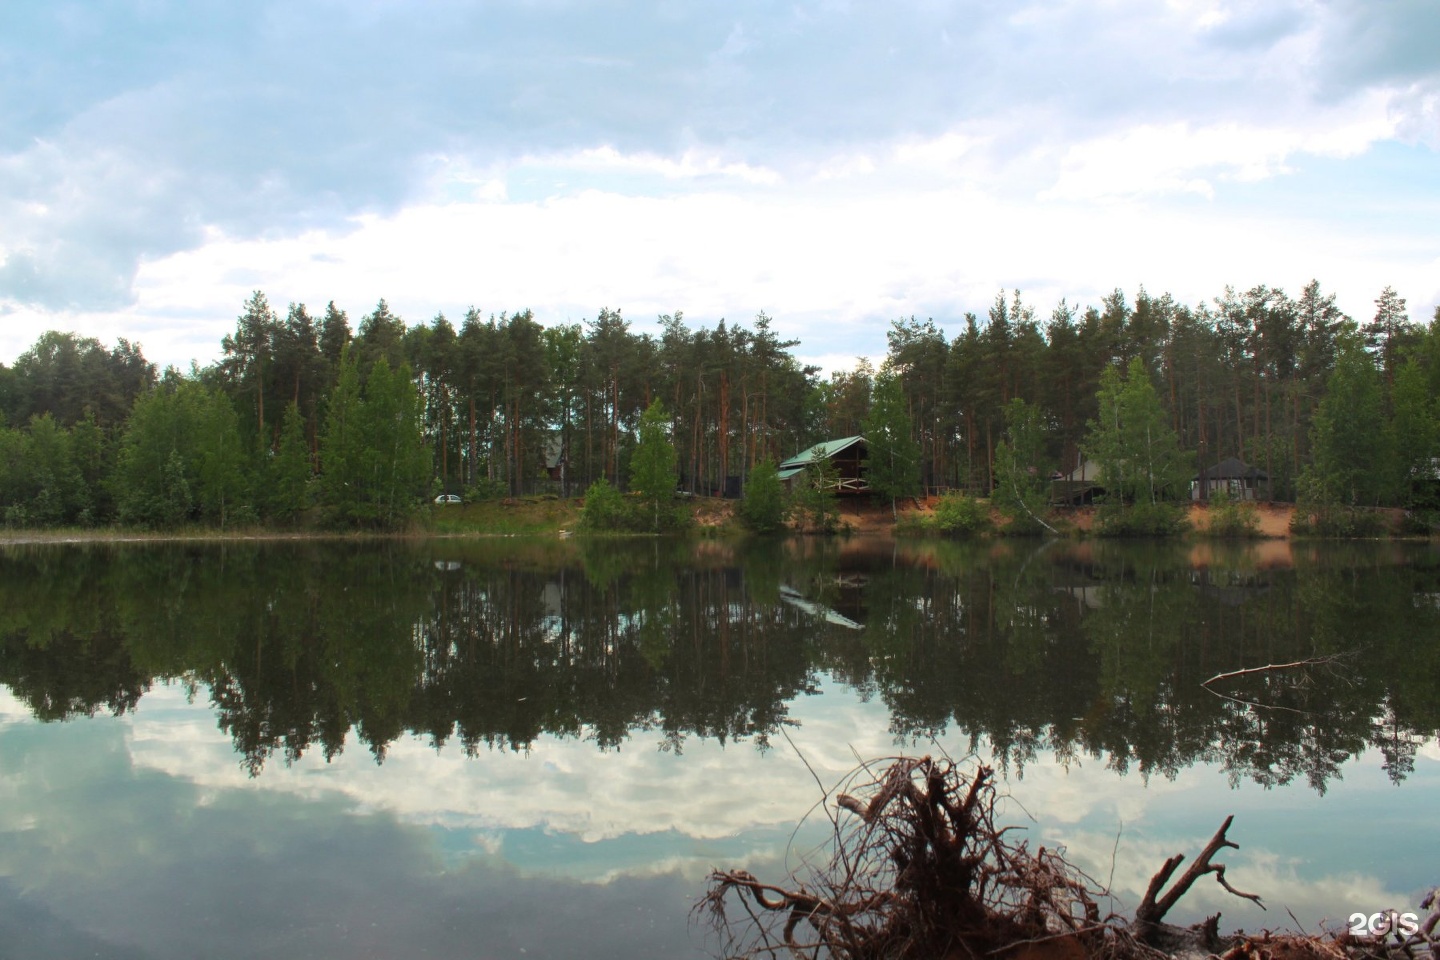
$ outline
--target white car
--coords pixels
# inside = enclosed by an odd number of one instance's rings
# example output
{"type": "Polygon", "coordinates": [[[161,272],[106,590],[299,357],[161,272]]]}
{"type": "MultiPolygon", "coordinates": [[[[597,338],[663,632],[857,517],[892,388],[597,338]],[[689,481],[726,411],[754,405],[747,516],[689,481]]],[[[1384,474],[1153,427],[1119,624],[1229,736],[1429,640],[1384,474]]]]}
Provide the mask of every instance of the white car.
{"type": "Polygon", "coordinates": [[[459,495],[451,494],[443,494],[436,497],[434,501],[435,504],[461,504],[463,501],[459,495]]]}

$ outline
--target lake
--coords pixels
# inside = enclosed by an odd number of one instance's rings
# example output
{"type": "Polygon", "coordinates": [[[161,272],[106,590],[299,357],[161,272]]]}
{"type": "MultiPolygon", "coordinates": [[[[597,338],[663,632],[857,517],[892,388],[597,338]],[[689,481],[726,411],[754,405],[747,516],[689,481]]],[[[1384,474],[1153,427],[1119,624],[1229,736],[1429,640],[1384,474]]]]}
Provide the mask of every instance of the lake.
{"type": "Polygon", "coordinates": [[[5,958],[384,957],[702,957],[718,944],[688,916],[711,867],[738,867],[777,882],[826,832],[816,777],[830,787],[864,760],[904,753],[973,756],[997,769],[1005,816],[1035,844],[1060,845],[1128,911],[1166,856],[1195,853],[1231,813],[1227,880],[1265,898],[1266,913],[1202,879],[1171,919],[1188,922],[1220,909],[1223,929],[1344,924],[1350,913],[1413,908],[1439,876],[1433,853],[1440,848],[1440,550],[1425,544],[912,543],[859,539],[771,543],[473,540],[18,546],[0,548],[0,949],[5,958]]]}

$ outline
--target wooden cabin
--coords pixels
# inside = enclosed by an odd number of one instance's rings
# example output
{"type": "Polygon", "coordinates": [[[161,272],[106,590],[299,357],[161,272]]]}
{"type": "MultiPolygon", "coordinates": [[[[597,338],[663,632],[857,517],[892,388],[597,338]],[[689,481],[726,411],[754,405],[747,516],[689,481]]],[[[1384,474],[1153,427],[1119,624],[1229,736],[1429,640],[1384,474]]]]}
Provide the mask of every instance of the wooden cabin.
{"type": "Polygon", "coordinates": [[[830,480],[831,488],[841,494],[860,494],[869,492],[867,473],[868,445],[864,437],[859,435],[819,443],[778,464],[779,478],[789,486],[796,478],[808,473],[813,466],[823,460],[828,460],[833,468],[833,475],[830,480]]]}

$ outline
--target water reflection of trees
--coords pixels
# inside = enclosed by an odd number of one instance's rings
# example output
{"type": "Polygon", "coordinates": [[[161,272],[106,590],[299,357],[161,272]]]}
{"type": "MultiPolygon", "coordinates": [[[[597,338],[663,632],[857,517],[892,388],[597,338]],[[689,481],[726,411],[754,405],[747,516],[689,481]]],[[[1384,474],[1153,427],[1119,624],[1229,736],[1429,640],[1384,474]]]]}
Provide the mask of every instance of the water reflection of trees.
{"type": "Polygon", "coordinates": [[[958,727],[1019,769],[1043,754],[1099,758],[1119,772],[1168,775],[1200,760],[1220,764],[1233,779],[1280,785],[1301,778],[1321,791],[1345,761],[1369,745],[1382,751],[1389,776],[1404,778],[1420,746],[1440,729],[1440,592],[1440,571],[1430,554],[1317,548],[1287,569],[1265,569],[1242,550],[1199,566],[1177,548],[1079,544],[917,547],[768,544],[740,550],[646,541],[632,544],[470,546],[318,544],[12,549],[0,559],[0,679],[43,720],[132,708],[156,680],[180,680],[213,703],[244,764],[257,773],[270,758],[338,753],[352,729],[379,759],[397,738],[412,733],[465,749],[523,748],[544,734],[590,738],[604,749],[651,737],[664,749],[681,750],[689,737],[766,741],[787,719],[788,704],[828,673],[889,705],[895,737],[915,741],[958,727]],[[1223,670],[1338,656],[1320,667],[1243,676],[1210,692],[1201,683],[1223,670]]]}

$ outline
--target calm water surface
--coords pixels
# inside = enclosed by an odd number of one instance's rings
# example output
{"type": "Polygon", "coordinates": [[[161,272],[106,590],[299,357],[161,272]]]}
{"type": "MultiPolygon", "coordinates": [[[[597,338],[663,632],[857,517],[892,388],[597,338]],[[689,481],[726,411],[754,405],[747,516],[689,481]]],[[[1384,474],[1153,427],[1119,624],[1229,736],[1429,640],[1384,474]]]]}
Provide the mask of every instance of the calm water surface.
{"type": "Polygon", "coordinates": [[[1430,546],[1149,546],[1011,543],[978,547],[857,540],[750,546],[498,541],[363,545],[9,547],[0,552],[0,957],[697,957],[714,945],[686,917],[710,866],[738,866],[772,879],[821,835],[817,824],[796,825],[820,796],[807,764],[828,785],[864,759],[906,752],[973,753],[1002,772],[1007,818],[1111,885],[1121,908],[1134,907],[1148,878],[1170,853],[1195,851],[1232,812],[1229,880],[1266,898],[1268,914],[1204,885],[1182,902],[1188,920],[1220,908],[1223,928],[1310,924],[1414,903],[1440,876],[1433,853],[1440,848],[1440,555],[1430,546]],[[1219,672],[1324,658],[1326,662],[1201,685],[1219,672]]]}

